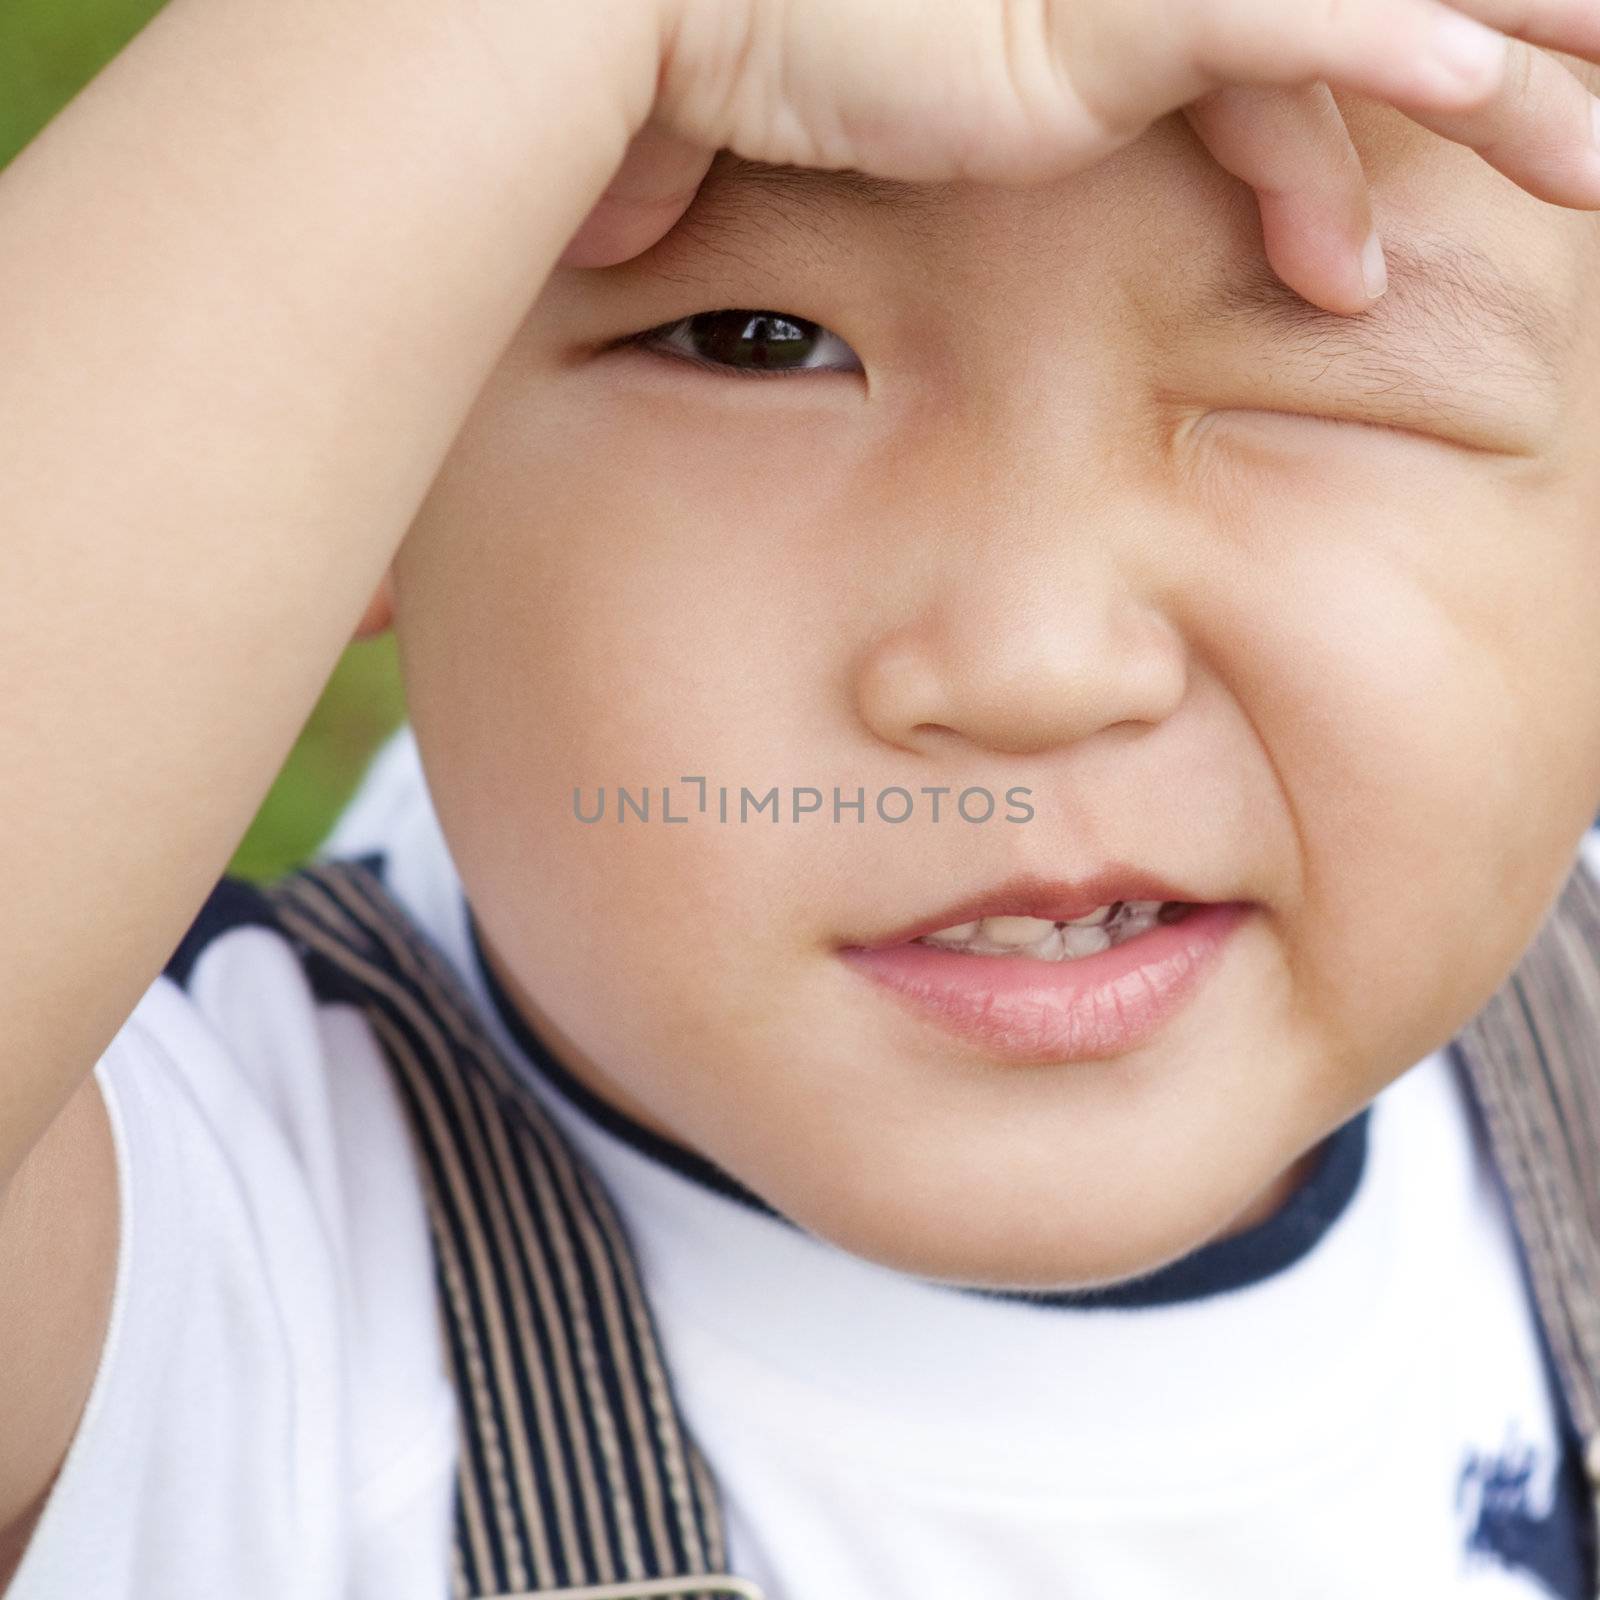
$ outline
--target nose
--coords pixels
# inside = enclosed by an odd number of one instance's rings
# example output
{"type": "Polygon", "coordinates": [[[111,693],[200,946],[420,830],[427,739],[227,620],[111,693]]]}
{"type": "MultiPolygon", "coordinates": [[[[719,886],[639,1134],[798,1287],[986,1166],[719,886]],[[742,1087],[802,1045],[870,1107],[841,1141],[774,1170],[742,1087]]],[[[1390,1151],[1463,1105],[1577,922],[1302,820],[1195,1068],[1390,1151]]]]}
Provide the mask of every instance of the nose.
{"type": "Polygon", "coordinates": [[[1120,726],[1156,725],[1172,714],[1186,693],[1188,670],[1185,644],[1176,626],[1118,564],[1115,541],[1097,542],[1093,528],[1068,524],[1052,529],[1049,539],[1008,539],[998,530],[951,553],[948,562],[921,565],[921,591],[905,617],[873,639],[855,665],[855,694],[858,717],[881,740],[916,753],[932,754],[954,736],[990,751],[1011,755],[1042,753],[1120,726]]]}

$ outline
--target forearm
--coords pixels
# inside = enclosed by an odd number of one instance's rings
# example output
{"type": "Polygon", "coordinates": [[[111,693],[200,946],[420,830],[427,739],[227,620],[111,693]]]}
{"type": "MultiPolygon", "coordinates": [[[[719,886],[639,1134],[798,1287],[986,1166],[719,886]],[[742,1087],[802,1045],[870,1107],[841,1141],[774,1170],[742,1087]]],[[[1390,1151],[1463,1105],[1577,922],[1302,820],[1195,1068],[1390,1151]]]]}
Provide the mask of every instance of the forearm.
{"type": "Polygon", "coordinates": [[[0,1103],[0,1186],[120,1026],[231,855],[492,366],[645,113],[653,83],[652,40],[625,36],[647,8],[552,0],[175,0],[0,177],[0,453],[5,489],[0,538],[0,1103]]]}

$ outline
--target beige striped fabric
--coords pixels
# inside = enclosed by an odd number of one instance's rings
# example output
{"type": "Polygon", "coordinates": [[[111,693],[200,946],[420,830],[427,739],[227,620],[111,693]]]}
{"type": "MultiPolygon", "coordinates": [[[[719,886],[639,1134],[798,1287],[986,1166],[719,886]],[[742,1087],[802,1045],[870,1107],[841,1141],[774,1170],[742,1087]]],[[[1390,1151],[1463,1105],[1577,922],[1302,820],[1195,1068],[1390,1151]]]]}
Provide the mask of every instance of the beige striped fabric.
{"type": "Polygon", "coordinates": [[[362,1007],[393,1065],[414,1133],[432,1233],[443,1330],[461,1405],[452,1589],[455,1600],[538,1595],[543,1600],[763,1600],[757,1586],[728,1572],[720,1509],[713,1477],[679,1414],[650,1312],[620,1220],[601,1186],[491,1042],[459,977],[363,861],[314,862],[266,889],[275,915],[322,995],[362,1007]]]}
{"type": "Polygon", "coordinates": [[[1580,858],[1526,954],[1503,986],[1457,1036],[1451,1047],[1465,1068],[1518,1234],[1536,1306],[1582,1447],[1591,1503],[1591,1532],[1600,1525],[1600,885],[1580,858]]]}
{"type": "MultiPolygon", "coordinates": [[[[680,1416],[624,1229],[601,1186],[497,1050],[455,972],[362,860],[314,862],[266,891],[319,990],[362,1007],[393,1063],[416,1137],[434,1242],[443,1326],[462,1403],[453,1583],[456,1600],[728,1600],[763,1600],[756,1585],[729,1573],[715,1481],[680,1416]]],[[[1590,1539],[1600,1527],[1600,887],[1580,859],[1516,971],[1450,1044],[1475,1101],[1519,1238],[1538,1315],[1583,1448],[1591,1499],[1590,1539]]]]}

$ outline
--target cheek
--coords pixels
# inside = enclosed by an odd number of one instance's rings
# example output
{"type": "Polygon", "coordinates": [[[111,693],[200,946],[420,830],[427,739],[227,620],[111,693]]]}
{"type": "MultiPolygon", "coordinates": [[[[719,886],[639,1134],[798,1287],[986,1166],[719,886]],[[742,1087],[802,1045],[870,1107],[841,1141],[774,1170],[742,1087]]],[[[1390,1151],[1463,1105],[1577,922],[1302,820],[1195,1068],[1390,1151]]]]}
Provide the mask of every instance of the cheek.
{"type": "Polygon", "coordinates": [[[1432,447],[1395,452],[1379,475],[1342,450],[1322,477],[1304,468],[1289,482],[1257,476],[1248,517],[1230,516],[1228,550],[1240,565],[1206,621],[1231,683],[1272,763],[1304,874],[1284,917],[1298,990],[1314,1014],[1394,1028],[1403,1014],[1419,1020],[1407,1048],[1419,1054],[1483,1002],[1527,943],[1570,866],[1572,852],[1600,797],[1600,675],[1593,670],[1594,618],[1600,606],[1600,568],[1586,520],[1525,486],[1432,461],[1432,447]]]}
{"type": "Polygon", "coordinates": [[[803,897],[831,872],[825,830],[717,823],[721,787],[737,819],[739,791],[843,781],[822,751],[843,713],[829,698],[840,631],[818,623],[836,585],[813,557],[817,512],[748,464],[683,493],[682,450],[664,452],[645,429],[632,450],[625,431],[577,421],[529,434],[503,404],[465,432],[402,552],[400,642],[411,718],[428,759],[436,806],[464,876],[495,898],[504,884],[538,887],[500,896],[494,925],[540,977],[538,998],[567,1033],[596,1055],[694,1054],[689,1042],[738,1028],[744,1010],[773,1009],[775,968],[802,938],[803,897]],[[695,809],[704,778],[707,812],[679,825],[663,820],[663,788],[676,817],[695,809]],[[621,983],[642,1003],[621,1012],[613,998],[621,983]],[[618,822],[618,788],[627,788],[635,807],[618,822]],[[649,1018],[649,1040],[628,1034],[649,1018]]]}
{"type": "Polygon", "coordinates": [[[521,395],[503,371],[478,404],[407,543],[402,578],[421,596],[432,651],[429,668],[448,674],[458,704],[482,700],[481,682],[494,682],[506,690],[496,716],[517,721],[551,771],[582,771],[586,781],[666,782],[728,751],[779,744],[799,702],[816,691],[827,629],[817,627],[818,609],[839,586],[819,545],[841,519],[802,480],[809,445],[804,418],[740,429],[738,448],[707,449],[704,416],[663,416],[597,382],[541,385],[536,396],[521,395]]]}

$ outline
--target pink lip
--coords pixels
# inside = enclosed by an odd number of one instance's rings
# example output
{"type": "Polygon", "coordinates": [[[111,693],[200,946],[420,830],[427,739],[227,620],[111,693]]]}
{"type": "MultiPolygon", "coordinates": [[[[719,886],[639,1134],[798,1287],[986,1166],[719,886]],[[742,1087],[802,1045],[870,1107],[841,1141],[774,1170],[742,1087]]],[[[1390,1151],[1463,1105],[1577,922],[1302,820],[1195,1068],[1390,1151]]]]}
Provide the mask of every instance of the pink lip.
{"type": "Polygon", "coordinates": [[[1150,1039],[1191,997],[1219,957],[1229,937],[1253,909],[1246,902],[1197,905],[1181,922],[1161,925],[1098,954],[1057,963],[1018,956],[961,954],[912,943],[840,949],[841,958],[921,1015],[996,1055],[1027,1063],[1100,1059],[1121,1054],[1150,1039]]]}

